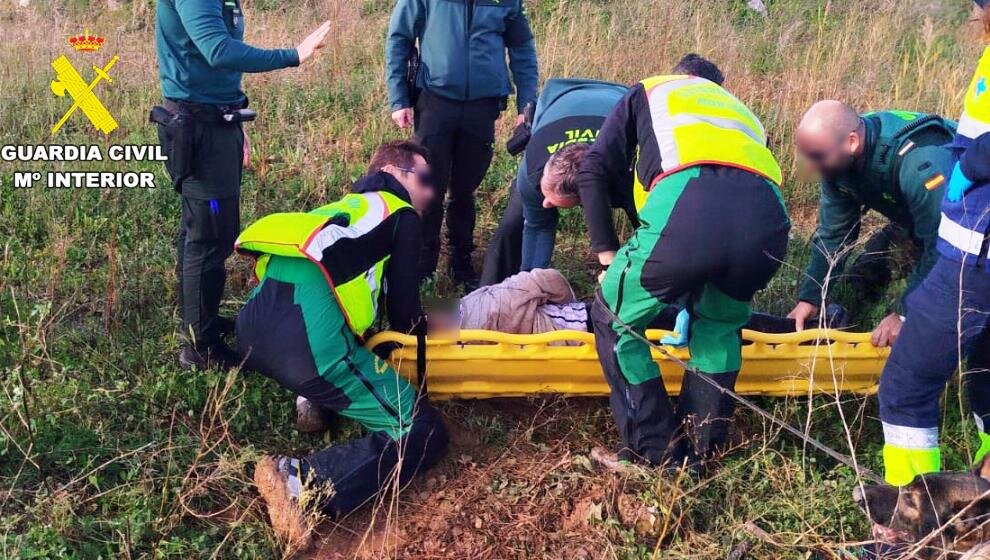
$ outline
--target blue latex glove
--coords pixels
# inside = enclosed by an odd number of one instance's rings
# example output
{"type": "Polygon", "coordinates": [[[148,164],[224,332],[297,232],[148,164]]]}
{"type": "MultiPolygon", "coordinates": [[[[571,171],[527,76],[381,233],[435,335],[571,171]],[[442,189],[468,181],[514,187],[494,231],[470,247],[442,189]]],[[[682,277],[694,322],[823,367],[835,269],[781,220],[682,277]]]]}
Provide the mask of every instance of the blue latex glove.
{"type": "Polygon", "coordinates": [[[946,191],[946,198],[951,202],[957,202],[961,201],[966,191],[973,186],[973,181],[966,177],[961,168],[961,164],[957,162],[952,172],[946,191]]]}
{"type": "Polygon", "coordinates": [[[675,321],[674,332],[665,336],[660,340],[661,344],[677,347],[683,347],[687,345],[689,341],[690,315],[686,309],[682,309],[678,314],[675,321]]]}

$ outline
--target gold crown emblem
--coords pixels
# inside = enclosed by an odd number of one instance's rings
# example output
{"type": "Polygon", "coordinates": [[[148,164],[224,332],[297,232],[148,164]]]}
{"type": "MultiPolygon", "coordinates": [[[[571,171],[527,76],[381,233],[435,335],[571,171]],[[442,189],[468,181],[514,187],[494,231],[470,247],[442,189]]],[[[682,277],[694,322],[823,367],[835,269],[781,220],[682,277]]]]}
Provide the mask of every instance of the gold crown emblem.
{"type": "Polygon", "coordinates": [[[89,34],[88,29],[82,34],[68,38],[68,42],[76,51],[87,52],[91,52],[99,50],[104,44],[106,39],[102,37],[94,36],[89,34]]]}

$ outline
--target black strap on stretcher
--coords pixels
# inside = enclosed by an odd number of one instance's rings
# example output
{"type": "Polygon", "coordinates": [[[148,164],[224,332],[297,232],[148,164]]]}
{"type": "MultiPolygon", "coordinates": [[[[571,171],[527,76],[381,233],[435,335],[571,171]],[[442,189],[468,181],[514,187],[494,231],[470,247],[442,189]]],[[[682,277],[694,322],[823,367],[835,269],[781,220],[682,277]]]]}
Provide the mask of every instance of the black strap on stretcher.
{"type": "Polygon", "coordinates": [[[415,330],[416,342],[417,346],[416,353],[416,370],[420,395],[428,395],[427,368],[427,320],[424,315],[417,323],[415,330]]]}

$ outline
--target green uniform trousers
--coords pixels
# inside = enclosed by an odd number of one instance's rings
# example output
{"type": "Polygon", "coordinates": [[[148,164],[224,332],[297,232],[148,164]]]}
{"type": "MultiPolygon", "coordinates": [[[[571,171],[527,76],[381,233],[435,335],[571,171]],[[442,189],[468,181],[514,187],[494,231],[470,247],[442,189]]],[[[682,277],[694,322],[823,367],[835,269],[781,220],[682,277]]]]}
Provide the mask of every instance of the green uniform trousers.
{"type": "Polygon", "coordinates": [[[606,274],[592,310],[598,353],[612,391],[611,404],[623,444],[621,456],[659,464],[679,424],[668,398],[648,344],[640,338],[657,315],[672,303],[684,302],[692,317],[689,346],[691,353],[690,366],[707,375],[737,372],[740,366],[740,329],[750,318],[750,299],[770,281],[785,255],[790,225],[778,189],[760,176],[739,169],[722,166],[698,166],[665,177],[654,188],[640,212],[641,225],[619,252],[606,274]]]}

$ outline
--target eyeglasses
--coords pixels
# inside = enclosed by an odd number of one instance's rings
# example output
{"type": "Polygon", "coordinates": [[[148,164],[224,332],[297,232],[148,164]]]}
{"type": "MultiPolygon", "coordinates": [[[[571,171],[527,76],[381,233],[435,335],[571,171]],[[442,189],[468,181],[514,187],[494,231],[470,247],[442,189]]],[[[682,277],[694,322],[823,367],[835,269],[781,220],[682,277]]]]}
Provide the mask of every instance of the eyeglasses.
{"type": "Polygon", "coordinates": [[[400,167],[396,166],[397,170],[407,173],[413,173],[424,186],[432,186],[434,183],[434,178],[429,170],[410,168],[400,167]]]}

